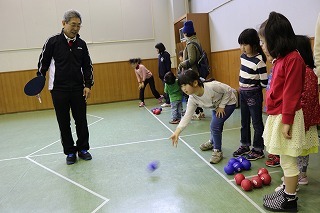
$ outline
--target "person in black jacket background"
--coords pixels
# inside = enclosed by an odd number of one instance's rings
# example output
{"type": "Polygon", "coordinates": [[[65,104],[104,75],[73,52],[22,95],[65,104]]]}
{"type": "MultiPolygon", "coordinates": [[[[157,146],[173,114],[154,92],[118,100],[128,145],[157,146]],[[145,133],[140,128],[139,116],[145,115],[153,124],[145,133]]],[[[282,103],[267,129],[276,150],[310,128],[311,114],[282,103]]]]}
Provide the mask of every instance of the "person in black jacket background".
{"type": "Polygon", "coordinates": [[[69,165],[75,163],[77,159],[76,155],[77,151],[80,159],[87,160],[91,160],[92,156],[89,152],[89,134],[86,113],[87,109],[86,102],[90,95],[91,89],[93,85],[93,69],[91,60],[86,43],[78,34],[80,30],[82,21],[80,13],[75,10],[69,10],[65,12],[62,22],[63,28],[61,32],[49,38],[45,43],[39,58],[37,75],[46,76],[46,73],[49,69],[49,88],[52,98],[60,131],[60,135],[64,153],[67,155],[66,162],[69,165]],[[78,138],[75,145],[72,135],[70,124],[70,109],[76,125],[76,133],[78,138]]]}
{"type": "MultiPolygon", "coordinates": [[[[166,50],[166,49],[163,43],[157,43],[155,46],[156,49],[158,54],[158,69],[159,77],[162,81],[164,86],[164,77],[167,72],[171,72],[171,60],[170,55],[166,50]]],[[[164,103],[160,106],[165,107],[170,107],[170,100],[168,94],[164,93],[165,103],[164,103]]]]}

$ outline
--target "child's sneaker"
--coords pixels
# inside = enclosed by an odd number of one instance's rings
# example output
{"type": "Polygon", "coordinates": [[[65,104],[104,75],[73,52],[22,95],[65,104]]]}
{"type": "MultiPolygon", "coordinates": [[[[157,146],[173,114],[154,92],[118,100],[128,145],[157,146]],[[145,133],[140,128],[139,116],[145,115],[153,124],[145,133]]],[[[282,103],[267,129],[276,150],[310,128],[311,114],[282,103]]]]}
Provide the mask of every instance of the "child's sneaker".
{"type": "Polygon", "coordinates": [[[164,96],[162,95],[158,98],[158,102],[159,104],[163,102],[163,100],[164,96]]]}
{"type": "MultiPolygon", "coordinates": [[[[279,186],[275,188],[275,192],[279,191],[280,190],[285,188],[285,186],[284,181],[283,183],[279,185],[279,186]]],[[[297,184],[296,191],[297,192],[300,190],[299,185],[300,184],[297,184]]]]}
{"type": "Polygon", "coordinates": [[[273,159],[274,156],[278,156],[280,155],[268,154],[267,158],[269,159],[273,159]]]}
{"type": "Polygon", "coordinates": [[[199,118],[202,119],[200,118],[205,118],[205,114],[202,112],[199,113],[199,118]]]}
{"type": "Polygon", "coordinates": [[[191,119],[194,120],[200,120],[199,114],[193,113],[195,114],[193,114],[191,119]]]}
{"type": "Polygon", "coordinates": [[[258,151],[253,149],[245,156],[247,160],[252,161],[260,159],[265,157],[264,154],[265,153],[261,150],[262,151],[258,151]]]}
{"type": "Polygon", "coordinates": [[[145,103],[144,102],[140,102],[139,105],[139,107],[144,107],[145,105],[145,103]]]}
{"type": "Polygon", "coordinates": [[[210,159],[210,163],[213,164],[219,163],[223,158],[223,154],[222,152],[215,149],[214,149],[212,153],[212,155],[210,159]]]}
{"type": "Polygon", "coordinates": [[[160,106],[163,107],[171,107],[171,104],[164,103],[160,106]]]}
{"type": "Polygon", "coordinates": [[[233,154],[234,157],[238,157],[249,153],[250,151],[249,147],[245,146],[240,146],[233,154]]]}
{"type": "Polygon", "coordinates": [[[214,149],[213,148],[212,142],[210,140],[200,145],[199,147],[202,151],[206,151],[214,149]]]}
{"type": "Polygon", "coordinates": [[[270,200],[271,200],[279,196],[282,196],[285,192],[284,193],[285,185],[282,184],[274,190],[276,191],[272,193],[267,195],[264,195],[263,200],[263,201],[270,200]]]}
{"type": "Polygon", "coordinates": [[[276,197],[276,198],[268,200],[264,200],[263,207],[264,205],[264,208],[270,211],[277,212],[296,212],[298,211],[297,207],[297,203],[298,197],[294,196],[286,195],[285,193],[281,195],[276,197]]]}
{"type": "Polygon", "coordinates": [[[169,122],[171,124],[179,124],[180,120],[179,119],[175,119],[169,122]]]}
{"type": "MultiPolygon", "coordinates": [[[[271,167],[279,167],[280,165],[280,157],[277,155],[273,155],[273,158],[270,159],[265,162],[266,166],[271,167]]],[[[270,153],[268,156],[269,158],[270,153]]]]}
{"type": "Polygon", "coordinates": [[[307,176],[302,177],[302,176],[299,175],[298,182],[299,185],[307,185],[308,184],[308,180],[307,176]]]}

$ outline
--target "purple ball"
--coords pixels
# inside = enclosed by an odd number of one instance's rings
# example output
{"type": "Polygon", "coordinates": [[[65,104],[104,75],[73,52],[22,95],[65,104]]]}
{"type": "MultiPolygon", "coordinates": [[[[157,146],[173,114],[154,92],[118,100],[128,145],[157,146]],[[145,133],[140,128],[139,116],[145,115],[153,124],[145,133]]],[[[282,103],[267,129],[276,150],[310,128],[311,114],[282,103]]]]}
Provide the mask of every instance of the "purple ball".
{"type": "Polygon", "coordinates": [[[235,158],[230,158],[230,160],[228,162],[229,165],[234,165],[232,164],[239,161],[235,158]]]}
{"type": "Polygon", "coordinates": [[[158,169],[159,165],[159,162],[157,161],[151,161],[153,162],[149,163],[147,169],[151,172],[156,171],[154,170],[158,169]]]}
{"type": "Polygon", "coordinates": [[[244,170],[250,170],[251,168],[251,162],[249,160],[245,160],[241,162],[242,166],[243,166],[244,170]]]}
{"type": "Polygon", "coordinates": [[[229,175],[230,175],[234,174],[234,170],[233,166],[228,164],[228,166],[227,164],[224,168],[225,173],[229,175]]]}
{"type": "Polygon", "coordinates": [[[237,160],[241,163],[245,160],[248,160],[243,156],[239,156],[238,158],[237,156],[237,160]]]}
{"type": "Polygon", "coordinates": [[[242,164],[239,162],[234,162],[236,163],[232,163],[234,164],[232,165],[234,169],[235,172],[240,172],[243,168],[242,164]]]}

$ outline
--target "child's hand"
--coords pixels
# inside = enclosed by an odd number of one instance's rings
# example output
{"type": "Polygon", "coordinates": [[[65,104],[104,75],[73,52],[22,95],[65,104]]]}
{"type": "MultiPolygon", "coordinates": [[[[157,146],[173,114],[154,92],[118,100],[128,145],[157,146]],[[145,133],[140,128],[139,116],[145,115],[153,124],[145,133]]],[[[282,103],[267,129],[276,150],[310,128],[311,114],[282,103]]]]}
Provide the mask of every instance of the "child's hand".
{"type": "Polygon", "coordinates": [[[144,83],[142,82],[141,84],[140,82],[138,88],[139,90],[144,88],[144,83]]]}
{"type": "Polygon", "coordinates": [[[291,129],[291,125],[287,124],[283,124],[282,132],[283,136],[287,139],[291,139],[292,138],[291,129]]]}
{"type": "Polygon", "coordinates": [[[178,141],[178,136],[174,134],[173,133],[170,137],[170,138],[172,141],[172,145],[176,147],[177,147],[178,141]]]}
{"type": "Polygon", "coordinates": [[[219,106],[216,110],[216,117],[221,118],[225,115],[225,111],[224,108],[219,108],[219,106]]]}

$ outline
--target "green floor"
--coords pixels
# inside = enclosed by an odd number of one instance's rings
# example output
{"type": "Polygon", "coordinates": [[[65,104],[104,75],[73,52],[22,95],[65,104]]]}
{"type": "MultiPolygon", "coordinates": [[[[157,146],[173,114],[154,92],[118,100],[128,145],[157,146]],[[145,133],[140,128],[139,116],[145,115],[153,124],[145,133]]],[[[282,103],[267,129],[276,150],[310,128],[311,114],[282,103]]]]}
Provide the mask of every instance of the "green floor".
{"type": "MultiPolygon", "coordinates": [[[[0,115],[1,146],[0,169],[0,212],[11,213],[32,212],[36,213],[51,212],[81,213],[98,212],[125,213],[129,212],[142,213],[178,213],[235,212],[239,213],[266,212],[262,205],[262,196],[271,193],[281,183],[280,179],[282,175],[280,168],[268,168],[272,178],[272,184],[246,193],[234,183],[233,176],[224,174],[223,168],[239,145],[240,119],[239,108],[235,111],[225,124],[223,136],[223,144],[224,160],[218,164],[212,166],[208,161],[212,153],[199,151],[199,145],[208,140],[211,115],[210,111],[205,111],[207,118],[200,121],[192,121],[182,135],[177,148],[172,147],[169,137],[176,126],[168,123],[170,119],[170,109],[166,107],[160,115],[153,115],[149,109],[157,106],[155,100],[146,100],[147,108],[138,108],[138,101],[134,101],[88,106],[88,117],[92,160],[87,162],[80,160],[75,164],[70,166],[66,165],[59,138],[59,133],[55,115],[53,110],[0,115]],[[147,170],[148,164],[155,160],[160,162],[159,168],[152,173],[147,170]]],[[[310,155],[310,164],[308,170],[309,185],[300,186],[299,197],[299,212],[319,212],[320,206],[320,173],[319,169],[320,155],[310,155]]],[[[242,172],[248,178],[256,175],[259,168],[264,167],[264,159],[252,162],[252,170],[242,172]]]]}

